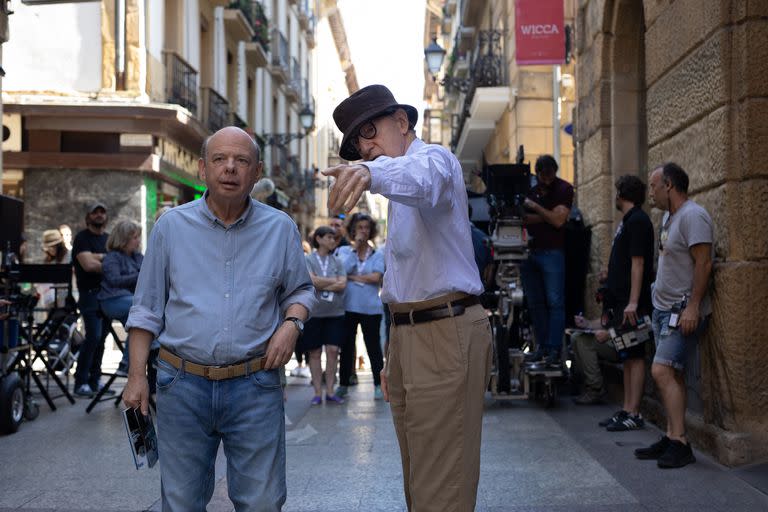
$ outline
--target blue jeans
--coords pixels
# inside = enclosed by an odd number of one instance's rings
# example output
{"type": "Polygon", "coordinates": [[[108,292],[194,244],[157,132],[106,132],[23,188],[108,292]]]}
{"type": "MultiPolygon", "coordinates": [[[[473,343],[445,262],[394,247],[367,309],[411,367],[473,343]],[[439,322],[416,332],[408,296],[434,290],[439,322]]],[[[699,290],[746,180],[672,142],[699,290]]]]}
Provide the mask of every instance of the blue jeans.
{"type": "Polygon", "coordinates": [[[560,350],[565,330],[565,264],[563,251],[557,250],[532,250],[528,258],[522,265],[521,274],[525,295],[530,312],[538,348],[551,352],[560,350]]]}
{"type": "Polygon", "coordinates": [[[162,508],[164,512],[204,512],[214,492],[214,467],[219,444],[223,442],[227,463],[228,494],[238,512],[271,512],[280,510],[286,499],[285,434],[283,396],[278,369],[253,372],[243,377],[217,381],[212,381],[174,368],[165,361],[157,359],[157,406],[158,446],[161,471],[162,508]]]}
{"type": "Polygon", "coordinates": [[[88,383],[93,391],[97,391],[101,375],[101,364],[104,352],[104,343],[109,327],[102,319],[99,303],[97,297],[99,289],[87,291],[81,291],[78,305],[83,319],[85,330],[85,338],[79,350],[77,367],[75,375],[75,386],[77,387],[88,383]]]}
{"type": "MultiPolygon", "coordinates": [[[[115,319],[121,322],[124,327],[126,325],[133,299],[132,295],[127,295],[101,300],[100,303],[101,309],[107,319],[115,319]]],[[[129,361],[128,341],[127,337],[124,343],[124,351],[122,356],[121,365],[128,365],[129,361]]]]}
{"type": "Polygon", "coordinates": [[[669,327],[670,311],[659,310],[654,308],[652,315],[652,325],[656,347],[653,363],[672,367],[680,372],[685,370],[688,362],[689,352],[692,345],[697,343],[708,323],[706,318],[700,321],[695,331],[688,336],[684,336],[680,328],[674,329],[669,327]]]}

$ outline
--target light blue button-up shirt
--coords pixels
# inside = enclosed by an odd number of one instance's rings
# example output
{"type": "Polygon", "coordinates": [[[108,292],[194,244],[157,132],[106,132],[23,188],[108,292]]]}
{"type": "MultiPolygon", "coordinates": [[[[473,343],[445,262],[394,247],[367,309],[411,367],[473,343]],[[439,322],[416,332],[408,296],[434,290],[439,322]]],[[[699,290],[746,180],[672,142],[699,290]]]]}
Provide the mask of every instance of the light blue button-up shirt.
{"type": "MultiPolygon", "coordinates": [[[[345,302],[345,310],[356,313],[370,315],[379,315],[383,312],[381,300],[379,296],[379,283],[365,283],[348,280],[344,298],[345,302]]],[[[363,275],[377,272],[383,275],[385,271],[385,267],[383,253],[379,250],[372,251],[364,262],[360,262],[357,252],[353,247],[346,246],[341,248],[339,257],[343,259],[347,275],[363,275]]]]}
{"type": "Polygon", "coordinates": [[[314,288],[307,271],[297,227],[287,215],[252,199],[243,215],[229,227],[222,224],[209,209],[204,198],[173,208],[163,215],[153,229],[139,276],[127,328],[137,327],[152,332],[163,346],[185,359],[202,364],[213,365],[230,364],[265,354],[267,342],[282,321],[285,310],[292,304],[301,304],[311,311],[315,303],[314,288]]]}
{"type": "Polygon", "coordinates": [[[381,298],[386,303],[397,303],[421,301],[455,292],[478,295],[483,291],[474,256],[468,212],[468,200],[461,166],[455,156],[442,146],[425,143],[417,138],[409,146],[404,156],[394,158],[382,156],[370,162],[364,162],[371,172],[370,192],[384,195],[390,200],[388,214],[388,230],[385,251],[386,268],[381,298]]]}

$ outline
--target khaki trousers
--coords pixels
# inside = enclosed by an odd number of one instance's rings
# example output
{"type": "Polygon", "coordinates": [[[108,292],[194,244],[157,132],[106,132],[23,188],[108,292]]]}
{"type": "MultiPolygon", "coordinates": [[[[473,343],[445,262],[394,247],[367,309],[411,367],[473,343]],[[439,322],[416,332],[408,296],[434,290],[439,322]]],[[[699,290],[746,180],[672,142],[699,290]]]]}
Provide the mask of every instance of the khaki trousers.
{"type": "MultiPolygon", "coordinates": [[[[490,374],[492,339],[490,324],[485,311],[479,304],[468,308],[462,315],[419,324],[392,326],[387,361],[385,366],[392,414],[401,453],[405,495],[409,512],[472,512],[475,507],[479,474],[483,404],[490,374]]],[[[391,312],[398,313],[431,308],[465,296],[461,293],[412,304],[389,304],[391,312]]]]}

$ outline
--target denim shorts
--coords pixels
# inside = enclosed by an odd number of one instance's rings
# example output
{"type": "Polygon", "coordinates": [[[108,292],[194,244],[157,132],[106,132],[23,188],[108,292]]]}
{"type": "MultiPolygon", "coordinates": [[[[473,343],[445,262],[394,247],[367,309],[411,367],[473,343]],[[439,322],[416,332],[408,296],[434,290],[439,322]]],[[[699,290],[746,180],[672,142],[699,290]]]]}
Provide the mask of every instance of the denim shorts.
{"type": "Polygon", "coordinates": [[[671,315],[671,311],[665,311],[654,309],[652,316],[652,325],[656,347],[656,352],[654,358],[653,363],[672,367],[682,372],[686,367],[689,348],[691,345],[697,343],[699,336],[706,324],[706,320],[702,320],[694,333],[685,337],[679,328],[675,329],[669,327],[669,319],[671,315]]]}

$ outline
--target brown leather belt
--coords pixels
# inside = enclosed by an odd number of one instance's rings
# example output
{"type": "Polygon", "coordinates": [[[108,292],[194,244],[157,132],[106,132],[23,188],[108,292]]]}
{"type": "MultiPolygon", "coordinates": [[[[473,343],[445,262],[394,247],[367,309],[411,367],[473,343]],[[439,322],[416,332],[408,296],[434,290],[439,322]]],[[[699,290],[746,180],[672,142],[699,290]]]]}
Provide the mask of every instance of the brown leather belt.
{"type": "Polygon", "coordinates": [[[171,365],[175,368],[179,369],[183,368],[185,372],[211,380],[217,381],[239,377],[264,369],[266,364],[266,357],[255,358],[251,360],[230,365],[212,366],[198,364],[183,359],[164,348],[160,348],[158,357],[171,365]]]}
{"type": "Polygon", "coordinates": [[[450,302],[440,306],[422,310],[415,310],[408,312],[392,313],[391,318],[394,325],[416,324],[428,322],[462,315],[468,307],[480,304],[480,299],[476,296],[470,296],[450,302]]]}

